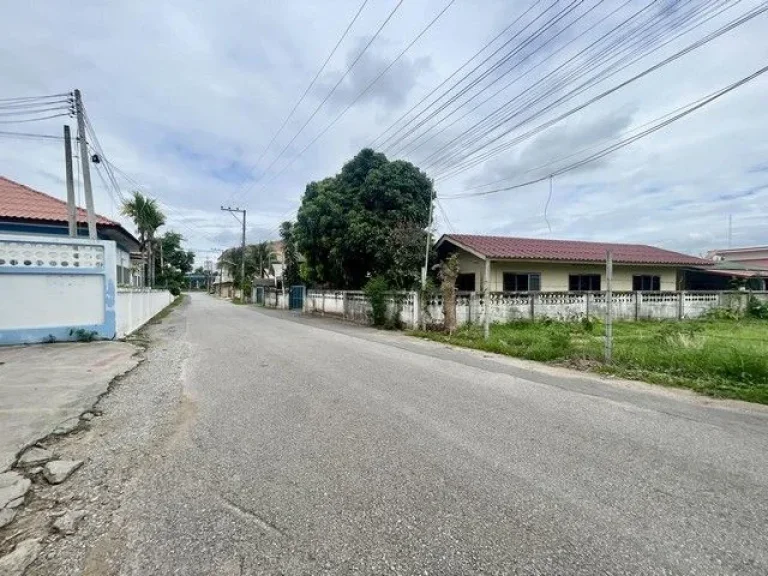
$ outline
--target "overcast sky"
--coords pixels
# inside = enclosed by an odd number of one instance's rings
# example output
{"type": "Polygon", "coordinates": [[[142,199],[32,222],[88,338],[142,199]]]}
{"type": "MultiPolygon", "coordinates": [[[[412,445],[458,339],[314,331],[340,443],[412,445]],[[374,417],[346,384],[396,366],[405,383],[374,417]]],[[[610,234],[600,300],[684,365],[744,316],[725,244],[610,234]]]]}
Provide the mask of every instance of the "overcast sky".
{"type": "MultiPolygon", "coordinates": [[[[369,0],[318,81],[274,143],[266,147],[359,8],[362,0],[269,1],[203,0],[79,2],[0,0],[4,22],[0,72],[0,98],[58,93],[81,88],[91,121],[109,159],[163,204],[171,228],[179,230],[198,254],[237,243],[238,223],[218,208],[223,203],[248,207],[249,242],[277,237],[276,226],[294,213],[307,182],[337,173],[343,164],[424,97],[520,15],[520,21],[452,80],[456,80],[517,34],[496,59],[527,41],[510,59],[420,128],[425,134],[402,154],[435,178],[438,195],[448,197],[503,178],[510,185],[543,175],[615,142],[656,119],[751,74],[768,63],[768,14],[763,14],[689,54],[465,170],[455,170],[474,141],[465,131],[504,103],[536,98],[549,78],[562,80],[540,104],[532,104],[499,130],[520,126],[492,145],[511,141],[642,71],[759,4],[745,0],[667,45],[685,11],[717,4],[711,0],[657,1],[657,36],[644,34],[646,49],[659,48],[640,61],[523,124],[527,114],[566,95],[591,75],[586,72],[568,77],[560,66],[647,3],[633,0],[456,0],[425,34],[320,139],[298,156],[446,5],[447,0],[406,0],[306,128],[287,146],[396,5],[395,0],[369,0]],[[432,167],[430,157],[445,144],[457,155],[432,167]],[[558,13],[563,17],[534,38],[529,37],[558,13]],[[507,83],[508,87],[476,109],[472,109],[507,83]]],[[[733,245],[768,244],[765,221],[768,210],[768,73],[680,121],[594,163],[552,179],[552,197],[545,217],[549,181],[492,195],[440,201],[448,217],[436,211],[438,231],[647,243],[697,254],[726,244],[728,214],[733,216],[733,245]]],[[[63,150],[60,141],[25,140],[0,136],[0,174],[61,198],[65,198],[63,150]]],[[[119,203],[93,174],[97,212],[119,219],[119,203]]],[[[0,129],[60,135],[62,117],[51,121],[0,125],[0,129]]],[[[123,194],[138,187],[119,176],[123,194]]]]}

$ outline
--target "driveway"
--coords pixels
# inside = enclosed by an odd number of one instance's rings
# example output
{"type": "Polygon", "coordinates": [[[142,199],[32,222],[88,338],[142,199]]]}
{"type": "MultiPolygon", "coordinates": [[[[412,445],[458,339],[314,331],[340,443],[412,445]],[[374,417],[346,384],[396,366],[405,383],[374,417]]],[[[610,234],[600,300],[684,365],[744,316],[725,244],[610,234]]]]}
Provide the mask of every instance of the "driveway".
{"type": "MultiPolygon", "coordinates": [[[[348,325],[235,305],[196,293],[189,304],[171,313],[173,341],[158,341],[149,351],[148,365],[160,381],[164,362],[153,362],[151,349],[170,350],[181,341],[188,356],[176,375],[180,385],[169,428],[146,446],[138,470],[120,483],[120,507],[107,525],[62,545],[81,555],[80,566],[93,566],[94,557],[110,559],[88,574],[406,574],[756,574],[768,574],[768,413],[763,408],[714,401],[656,387],[594,379],[577,374],[348,325]]],[[[152,390],[151,378],[122,384],[111,402],[129,401],[134,387],[152,390]]],[[[31,574],[55,574],[56,566],[44,559],[31,574]]],[[[110,441],[108,424],[94,449],[110,441]]]]}
{"type": "Polygon", "coordinates": [[[125,342],[95,342],[91,343],[68,343],[22,346],[0,347],[0,473],[10,467],[21,449],[49,434],[62,424],[75,425],[75,419],[94,404],[100,395],[106,392],[110,383],[115,377],[128,371],[138,363],[137,348],[125,342]]]}

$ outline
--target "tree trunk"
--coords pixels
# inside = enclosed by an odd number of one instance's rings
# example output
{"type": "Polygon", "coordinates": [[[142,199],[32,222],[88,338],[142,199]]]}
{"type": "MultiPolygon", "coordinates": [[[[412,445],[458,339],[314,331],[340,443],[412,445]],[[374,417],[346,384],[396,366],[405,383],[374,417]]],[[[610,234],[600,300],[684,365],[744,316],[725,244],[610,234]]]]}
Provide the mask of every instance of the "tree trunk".
{"type": "Polygon", "coordinates": [[[457,327],[456,310],[456,289],[455,285],[459,271],[457,256],[454,254],[441,263],[439,275],[441,282],[441,289],[443,296],[444,330],[450,334],[454,333],[457,327]]]}
{"type": "Polygon", "coordinates": [[[150,237],[147,246],[147,286],[151,288],[154,286],[154,260],[153,256],[152,241],[150,237]]]}
{"type": "Polygon", "coordinates": [[[451,284],[447,284],[444,282],[442,286],[443,300],[444,324],[444,328],[449,334],[453,334],[455,331],[457,326],[456,311],[456,292],[455,285],[451,284]]]}

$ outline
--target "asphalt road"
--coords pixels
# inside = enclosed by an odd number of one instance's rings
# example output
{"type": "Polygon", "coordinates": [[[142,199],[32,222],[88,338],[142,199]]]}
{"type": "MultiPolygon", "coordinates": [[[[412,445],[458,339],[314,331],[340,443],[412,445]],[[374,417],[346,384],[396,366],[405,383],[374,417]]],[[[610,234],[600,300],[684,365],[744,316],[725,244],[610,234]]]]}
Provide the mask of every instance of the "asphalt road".
{"type": "Polygon", "coordinates": [[[658,388],[597,381],[562,371],[442,346],[396,334],[238,306],[196,293],[189,304],[173,314],[184,326],[173,336],[185,341],[188,353],[180,375],[182,394],[172,428],[139,478],[126,487],[123,524],[111,528],[115,552],[110,571],[120,574],[260,574],[277,575],[355,574],[452,575],[479,574],[768,574],[768,412],[763,408],[716,402],[658,388]]]}

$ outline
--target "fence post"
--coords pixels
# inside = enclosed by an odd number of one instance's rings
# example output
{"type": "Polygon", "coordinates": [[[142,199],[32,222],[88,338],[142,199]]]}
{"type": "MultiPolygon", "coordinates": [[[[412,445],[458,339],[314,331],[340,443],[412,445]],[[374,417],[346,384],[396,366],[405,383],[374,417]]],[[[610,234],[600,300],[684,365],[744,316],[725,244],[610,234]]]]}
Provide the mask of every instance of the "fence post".
{"type": "Polygon", "coordinates": [[[528,295],[529,301],[529,306],[530,320],[532,323],[535,319],[535,293],[529,291],[528,295]]]}
{"type": "Polygon", "coordinates": [[[346,290],[342,290],[342,318],[347,318],[348,316],[348,295],[346,290]]]}
{"type": "Polygon", "coordinates": [[[635,321],[639,320],[641,316],[642,296],[642,292],[637,291],[633,294],[635,295],[635,321]]]}
{"type": "Polygon", "coordinates": [[[591,292],[586,292],[585,295],[585,315],[587,320],[589,320],[590,316],[590,304],[591,292]]]}
{"type": "Polygon", "coordinates": [[[484,307],[485,311],[484,324],[484,338],[488,341],[490,334],[490,297],[491,283],[490,279],[491,269],[491,263],[490,259],[486,258],[485,262],[484,285],[484,307]]]}
{"type": "Polygon", "coordinates": [[[420,300],[418,291],[411,291],[411,299],[413,308],[412,311],[412,324],[411,328],[415,330],[419,327],[420,319],[420,300]]]}
{"type": "Polygon", "coordinates": [[[678,294],[678,320],[683,320],[684,316],[684,309],[685,291],[680,291],[678,294]]]}

